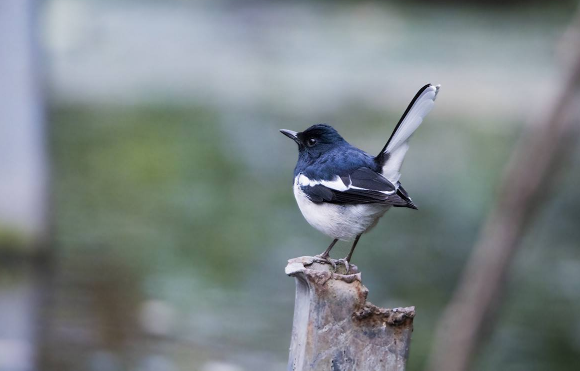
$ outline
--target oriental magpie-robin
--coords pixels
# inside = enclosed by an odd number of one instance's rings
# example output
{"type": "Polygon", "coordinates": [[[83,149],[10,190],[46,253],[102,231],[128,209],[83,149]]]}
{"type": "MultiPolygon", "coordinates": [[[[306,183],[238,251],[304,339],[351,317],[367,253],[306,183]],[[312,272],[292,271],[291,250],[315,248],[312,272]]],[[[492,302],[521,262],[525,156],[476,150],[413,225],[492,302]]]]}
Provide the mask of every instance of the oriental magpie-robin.
{"type": "Polygon", "coordinates": [[[299,154],[298,161],[294,171],[294,194],[301,212],[310,225],[334,239],[329,247],[318,257],[334,265],[329,259],[329,253],[338,240],[354,240],[350,251],[344,260],[347,270],[355,248],[362,234],[372,229],[391,206],[398,207],[417,208],[399,181],[401,164],[408,149],[408,140],[432,108],[440,87],[427,84],[419,90],[400,119],[387,143],[377,156],[373,156],[351,145],[342,138],[334,128],[325,124],[313,125],[301,133],[283,129],[279,130],[298,144],[299,154]]]}

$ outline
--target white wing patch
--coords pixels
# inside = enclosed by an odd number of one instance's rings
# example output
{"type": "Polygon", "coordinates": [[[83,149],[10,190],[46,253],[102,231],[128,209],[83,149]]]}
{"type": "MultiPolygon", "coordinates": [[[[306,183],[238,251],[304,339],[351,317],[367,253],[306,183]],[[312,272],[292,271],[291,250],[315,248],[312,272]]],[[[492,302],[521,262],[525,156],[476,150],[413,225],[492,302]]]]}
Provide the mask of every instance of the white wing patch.
{"type": "Polygon", "coordinates": [[[301,186],[308,186],[312,187],[318,185],[322,185],[328,188],[338,191],[345,191],[349,189],[347,185],[346,186],[340,177],[336,176],[334,180],[328,181],[323,180],[319,181],[315,180],[311,180],[301,173],[298,178],[298,184],[301,186]]]}
{"type": "MultiPolygon", "coordinates": [[[[326,187],[336,191],[343,192],[350,190],[350,189],[374,191],[376,192],[380,192],[386,195],[394,194],[396,191],[396,189],[392,191],[382,191],[369,189],[353,186],[351,180],[347,186],[339,176],[337,176],[332,180],[328,181],[324,180],[319,181],[310,179],[303,174],[299,174],[295,182],[301,186],[308,186],[312,187],[318,185],[322,185],[326,187]]],[[[350,175],[349,178],[350,181],[350,175]]]]}

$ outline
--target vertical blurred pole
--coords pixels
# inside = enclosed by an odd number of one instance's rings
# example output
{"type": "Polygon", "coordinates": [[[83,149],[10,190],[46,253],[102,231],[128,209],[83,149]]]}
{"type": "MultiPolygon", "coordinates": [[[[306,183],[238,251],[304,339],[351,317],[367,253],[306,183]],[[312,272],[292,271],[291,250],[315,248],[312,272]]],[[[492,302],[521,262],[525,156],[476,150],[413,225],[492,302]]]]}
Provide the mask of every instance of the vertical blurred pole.
{"type": "Polygon", "coordinates": [[[45,131],[38,65],[40,54],[37,42],[36,21],[37,2],[33,0],[1,0],[0,5],[0,253],[8,244],[11,249],[16,245],[23,252],[32,252],[41,245],[46,235],[47,193],[47,168],[44,138],[45,131]]]}
{"type": "Polygon", "coordinates": [[[46,241],[47,219],[47,162],[45,154],[43,108],[39,77],[39,51],[36,32],[37,2],[33,0],[0,0],[0,284],[0,371],[30,371],[35,369],[35,346],[37,330],[37,320],[41,306],[38,301],[42,288],[40,282],[28,263],[29,257],[39,254],[46,241]]]}
{"type": "Polygon", "coordinates": [[[528,127],[513,152],[498,190],[498,197],[469,259],[460,282],[438,325],[427,370],[432,371],[464,371],[469,369],[485,336],[490,333],[494,325],[493,314],[500,305],[506,278],[523,236],[541,206],[551,194],[551,187],[572,143],[578,137],[578,124],[577,110],[580,87],[580,11],[568,33],[566,50],[570,55],[570,64],[559,92],[555,96],[547,115],[528,127]]]}

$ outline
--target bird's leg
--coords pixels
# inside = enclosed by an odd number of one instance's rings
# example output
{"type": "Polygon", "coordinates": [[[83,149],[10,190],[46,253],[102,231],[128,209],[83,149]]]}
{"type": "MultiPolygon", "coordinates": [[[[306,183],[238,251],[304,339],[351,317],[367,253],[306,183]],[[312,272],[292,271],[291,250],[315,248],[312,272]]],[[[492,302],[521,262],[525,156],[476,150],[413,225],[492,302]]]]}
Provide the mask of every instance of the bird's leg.
{"type": "Polygon", "coordinates": [[[346,270],[346,274],[348,274],[350,269],[350,264],[349,264],[352,257],[352,255],[361,236],[363,234],[358,234],[360,235],[357,235],[354,241],[350,251],[347,256],[343,259],[339,259],[339,262],[343,262],[345,265],[346,270]]]}
{"type": "Polygon", "coordinates": [[[328,247],[322,254],[316,256],[319,257],[322,259],[327,259],[329,256],[329,254],[332,249],[338,240],[339,239],[334,239],[328,247]]]}
{"type": "Polygon", "coordinates": [[[350,251],[345,259],[348,262],[350,262],[352,255],[359,240],[362,234],[358,234],[360,235],[357,235],[354,241],[350,251]]]}
{"type": "Polygon", "coordinates": [[[325,251],[321,254],[314,256],[320,261],[331,264],[334,270],[336,270],[336,264],[329,258],[329,254],[331,250],[338,241],[338,239],[334,239],[325,251]]]}

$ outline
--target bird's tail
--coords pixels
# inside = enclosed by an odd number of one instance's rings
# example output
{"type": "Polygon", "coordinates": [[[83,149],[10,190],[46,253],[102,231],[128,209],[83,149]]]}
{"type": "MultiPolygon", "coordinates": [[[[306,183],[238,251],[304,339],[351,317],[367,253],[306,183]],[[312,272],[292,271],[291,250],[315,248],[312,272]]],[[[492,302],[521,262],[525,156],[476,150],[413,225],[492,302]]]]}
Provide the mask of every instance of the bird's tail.
{"type": "Polygon", "coordinates": [[[399,181],[400,175],[400,169],[404,158],[408,148],[408,142],[410,137],[420,125],[425,117],[432,109],[440,87],[440,85],[435,86],[428,84],[419,90],[409,105],[396,126],[391,136],[383,149],[376,159],[382,167],[382,175],[386,177],[391,183],[395,184],[399,181]]]}

